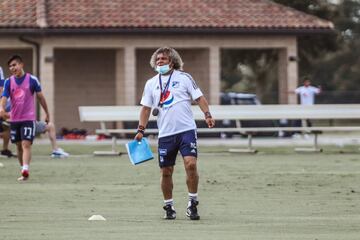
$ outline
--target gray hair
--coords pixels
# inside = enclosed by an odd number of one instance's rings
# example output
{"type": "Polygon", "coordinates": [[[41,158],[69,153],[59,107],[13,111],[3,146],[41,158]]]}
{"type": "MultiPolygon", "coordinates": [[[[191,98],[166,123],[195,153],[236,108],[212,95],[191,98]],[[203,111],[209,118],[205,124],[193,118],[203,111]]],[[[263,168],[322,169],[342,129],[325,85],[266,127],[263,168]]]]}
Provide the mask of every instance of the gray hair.
{"type": "Polygon", "coordinates": [[[156,50],[151,57],[150,62],[151,67],[154,69],[156,68],[156,61],[157,55],[162,53],[167,55],[173,65],[173,68],[177,70],[183,70],[183,66],[184,64],[179,54],[174,48],[168,47],[161,47],[156,50]]]}

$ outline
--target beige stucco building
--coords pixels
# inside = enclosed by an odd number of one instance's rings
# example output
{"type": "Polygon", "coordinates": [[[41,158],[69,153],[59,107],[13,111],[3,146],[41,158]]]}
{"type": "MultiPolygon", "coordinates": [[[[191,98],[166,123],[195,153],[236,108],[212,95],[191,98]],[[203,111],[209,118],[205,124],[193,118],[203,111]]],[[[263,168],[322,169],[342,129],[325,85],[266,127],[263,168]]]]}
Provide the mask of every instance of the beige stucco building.
{"type": "Polygon", "coordinates": [[[82,3],[74,0],[63,1],[47,0],[24,0],[22,6],[12,5],[10,0],[5,0],[0,6],[0,11],[11,12],[23,12],[27,6],[29,16],[19,17],[15,14],[10,14],[0,20],[0,63],[6,71],[6,63],[9,56],[17,52],[24,57],[27,71],[39,76],[44,94],[48,103],[52,118],[58,128],[86,128],[90,131],[99,126],[79,121],[78,106],[91,105],[134,105],[139,103],[145,81],[155,74],[149,64],[150,57],[154,50],[161,46],[171,46],[177,49],[183,57],[185,70],[192,74],[211,104],[218,104],[220,90],[221,52],[227,49],[277,49],[279,56],[278,76],[279,82],[279,103],[290,104],[296,103],[296,97],[288,91],[296,87],[298,74],[297,53],[297,34],[310,34],[330,32],[333,28],[330,22],[266,1],[241,0],[228,2],[216,1],[218,8],[213,8],[209,1],[193,0],[191,7],[178,1],[172,1],[164,6],[168,11],[157,12],[150,0],[147,5],[125,4],[130,1],[115,0],[110,7],[108,1],[102,1],[96,5],[77,6],[82,3]],[[176,9],[176,14],[166,14],[176,9]],[[193,9],[203,9],[200,12],[193,9]]]}

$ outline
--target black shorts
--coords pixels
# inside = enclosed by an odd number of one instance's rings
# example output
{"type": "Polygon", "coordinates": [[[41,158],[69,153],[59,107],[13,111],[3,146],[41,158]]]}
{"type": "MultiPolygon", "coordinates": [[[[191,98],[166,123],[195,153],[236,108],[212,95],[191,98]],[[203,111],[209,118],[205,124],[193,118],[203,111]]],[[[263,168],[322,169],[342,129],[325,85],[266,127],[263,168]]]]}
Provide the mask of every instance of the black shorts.
{"type": "Polygon", "coordinates": [[[1,117],[0,120],[0,133],[4,132],[5,130],[3,124],[4,121],[1,117]]]}
{"type": "Polygon", "coordinates": [[[34,142],[33,141],[35,134],[35,121],[23,121],[21,122],[11,122],[10,125],[11,142],[14,143],[25,140],[32,142],[34,142]]]}
{"type": "Polygon", "coordinates": [[[166,167],[175,165],[176,157],[179,150],[183,157],[188,156],[192,156],[197,157],[197,138],[195,130],[192,130],[184,132],[166,137],[158,138],[158,148],[159,164],[160,168],[166,167]]]}

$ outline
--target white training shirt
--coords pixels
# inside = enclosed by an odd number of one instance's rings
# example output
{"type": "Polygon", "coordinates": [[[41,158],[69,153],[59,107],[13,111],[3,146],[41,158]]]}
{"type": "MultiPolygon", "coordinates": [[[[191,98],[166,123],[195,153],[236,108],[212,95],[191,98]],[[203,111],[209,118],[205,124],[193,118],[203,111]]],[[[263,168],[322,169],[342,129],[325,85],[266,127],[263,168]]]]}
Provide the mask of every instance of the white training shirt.
{"type": "MultiPolygon", "coordinates": [[[[196,129],[196,126],[191,108],[191,102],[203,95],[193,79],[189,74],[178,70],[174,70],[171,77],[169,86],[163,106],[159,109],[159,113],[157,117],[157,123],[159,130],[159,138],[168,136],[190,130],[196,129]]],[[[158,74],[146,82],[142,98],[140,104],[144,106],[153,108],[157,107],[160,99],[159,74],[158,74]]],[[[164,90],[171,74],[165,76],[161,74],[161,79],[164,90]]]]}
{"type": "Polygon", "coordinates": [[[304,87],[306,86],[300,86],[302,87],[298,87],[295,91],[295,93],[300,95],[300,101],[302,105],[314,105],[315,95],[320,93],[320,89],[312,86],[304,87]]]}

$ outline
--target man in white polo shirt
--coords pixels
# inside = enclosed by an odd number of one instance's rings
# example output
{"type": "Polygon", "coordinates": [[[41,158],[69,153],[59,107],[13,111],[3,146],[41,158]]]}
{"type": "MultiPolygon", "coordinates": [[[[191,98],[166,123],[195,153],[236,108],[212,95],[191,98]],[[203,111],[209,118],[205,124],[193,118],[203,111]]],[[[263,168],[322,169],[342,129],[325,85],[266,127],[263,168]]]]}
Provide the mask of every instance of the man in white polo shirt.
{"type": "Polygon", "coordinates": [[[195,100],[204,114],[204,119],[210,129],[216,124],[210,112],[207,100],[206,99],[190,74],[182,71],[183,62],[180,56],[175,49],[168,47],[163,47],[156,50],[151,57],[150,66],[159,73],[147,81],[144,90],[141,102],[142,107],[141,109],[138,129],[135,139],[140,141],[143,136],[150,114],[157,116],[157,124],[159,129],[158,144],[159,165],[161,169],[161,188],[163,193],[164,201],[165,219],[175,219],[176,215],[172,193],[173,189],[173,183],[172,176],[178,151],[182,154],[186,174],[186,181],[188,189],[188,202],[186,214],[191,220],[199,220],[200,217],[197,210],[198,200],[198,184],[199,178],[197,170],[197,145],[196,126],[191,109],[191,102],[195,100]]]}

